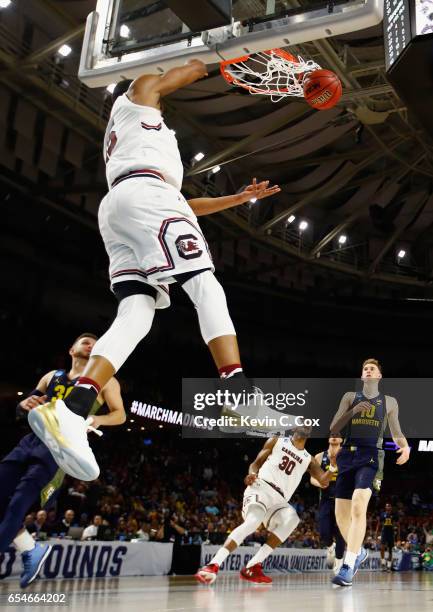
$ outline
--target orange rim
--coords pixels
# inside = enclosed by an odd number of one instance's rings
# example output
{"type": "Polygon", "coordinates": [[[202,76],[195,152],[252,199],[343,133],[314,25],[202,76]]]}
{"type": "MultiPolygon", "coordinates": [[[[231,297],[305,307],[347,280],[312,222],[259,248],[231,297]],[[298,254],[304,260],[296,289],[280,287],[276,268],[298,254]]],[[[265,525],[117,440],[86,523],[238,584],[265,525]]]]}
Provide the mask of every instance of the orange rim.
{"type": "MultiPolygon", "coordinates": [[[[242,56],[222,61],[220,64],[220,71],[225,80],[230,84],[233,84],[253,92],[268,94],[268,91],[257,87],[248,85],[236,79],[233,75],[226,71],[226,67],[236,63],[244,62],[251,58],[252,53],[242,56]]],[[[297,59],[294,56],[280,48],[271,49],[262,51],[263,53],[274,54],[294,63],[299,63],[297,59]]]]}

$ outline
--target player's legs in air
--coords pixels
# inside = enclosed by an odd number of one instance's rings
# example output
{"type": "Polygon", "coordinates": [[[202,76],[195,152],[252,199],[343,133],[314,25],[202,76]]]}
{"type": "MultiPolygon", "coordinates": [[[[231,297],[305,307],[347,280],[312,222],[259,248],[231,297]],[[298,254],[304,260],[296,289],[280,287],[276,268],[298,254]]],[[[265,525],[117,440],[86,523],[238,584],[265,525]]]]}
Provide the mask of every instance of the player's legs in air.
{"type": "Polygon", "coordinates": [[[125,362],[137,345],[150,332],[156,308],[169,306],[168,287],[164,283],[178,282],[191,300],[196,310],[201,334],[210,352],[220,376],[227,383],[247,388],[248,383],[243,375],[236,333],[229,313],[224,289],[213,274],[213,265],[207,245],[194,215],[179,192],[170,186],[149,184],[137,178],[120,184],[107,194],[100,207],[100,226],[105,245],[115,268],[125,269],[125,273],[114,273],[111,266],[112,288],[119,301],[117,316],[109,329],[94,345],[88,364],[72,391],[65,400],[59,400],[37,407],[29,413],[29,423],[33,430],[48,447],[57,463],[66,473],[81,479],[94,480],[96,462],[87,441],[85,420],[99,391],[125,362]],[[140,269],[150,270],[162,268],[168,257],[170,271],[158,273],[156,281],[150,273],[146,276],[140,269]],[[160,206],[149,210],[148,201],[154,202],[162,197],[160,206]],[[163,226],[164,251],[158,237],[163,226]],[[116,208],[122,209],[121,228],[116,208]],[[143,200],[144,213],[139,205],[143,200]]]}
{"type": "Polygon", "coordinates": [[[45,545],[36,544],[28,531],[22,528],[25,516],[31,506],[39,500],[41,491],[45,485],[49,483],[58,468],[47,451],[48,464],[28,461],[31,444],[34,441],[40,444],[35,436],[30,435],[25,437],[0,463],[0,552],[4,553],[12,543],[22,555],[23,569],[19,585],[24,588],[36,579],[51,550],[51,545],[45,545]]]}
{"type": "Polygon", "coordinates": [[[299,523],[299,518],[294,509],[288,505],[267,511],[261,504],[250,503],[245,510],[245,519],[243,523],[231,532],[229,537],[208,564],[200,569],[195,576],[199,582],[210,584],[215,581],[220,567],[226,559],[246,538],[257,530],[262,523],[268,523],[267,528],[270,533],[266,543],[261,546],[257,552],[240,572],[241,579],[257,583],[271,583],[272,579],[264,574],[262,568],[262,563],[274,549],[287,539],[299,523]]]}

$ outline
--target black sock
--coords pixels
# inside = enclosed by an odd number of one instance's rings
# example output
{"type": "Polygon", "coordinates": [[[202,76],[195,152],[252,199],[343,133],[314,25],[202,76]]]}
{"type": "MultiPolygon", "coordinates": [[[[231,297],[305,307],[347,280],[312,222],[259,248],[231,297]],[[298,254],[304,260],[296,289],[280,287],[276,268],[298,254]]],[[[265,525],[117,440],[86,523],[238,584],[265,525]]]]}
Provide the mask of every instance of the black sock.
{"type": "Polygon", "coordinates": [[[81,386],[75,386],[64,401],[66,405],[71,411],[85,419],[87,418],[98,395],[95,389],[81,386]]]}

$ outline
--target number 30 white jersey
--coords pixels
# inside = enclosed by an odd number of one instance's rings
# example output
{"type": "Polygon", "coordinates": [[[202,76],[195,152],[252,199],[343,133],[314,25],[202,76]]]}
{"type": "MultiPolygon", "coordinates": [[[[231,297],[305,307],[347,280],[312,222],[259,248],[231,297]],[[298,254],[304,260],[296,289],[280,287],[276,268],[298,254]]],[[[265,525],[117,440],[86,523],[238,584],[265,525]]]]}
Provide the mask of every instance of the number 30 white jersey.
{"type": "Polygon", "coordinates": [[[183,167],[175,134],[165,124],[160,111],[155,108],[134,104],[125,94],[118,97],[113,106],[104,139],[104,157],[106,164],[106,173],[109,190],[115,180],[131,171],[144,170],[151,170],[160,174],[165,181],[180,191],[183,178],[183,167]]]}
{"type": "Polygon", "coordinates": [[[290,438],[278,438],[276,443],[271,453],[258,472],[258,478],[262,479],[275,485],[282,491],[286,500],[289,501],[295,491],[299,485],[304,474],[310,465],[311,459],[311,455],[305,450],[299,450],[293,444],[290,438]]]}

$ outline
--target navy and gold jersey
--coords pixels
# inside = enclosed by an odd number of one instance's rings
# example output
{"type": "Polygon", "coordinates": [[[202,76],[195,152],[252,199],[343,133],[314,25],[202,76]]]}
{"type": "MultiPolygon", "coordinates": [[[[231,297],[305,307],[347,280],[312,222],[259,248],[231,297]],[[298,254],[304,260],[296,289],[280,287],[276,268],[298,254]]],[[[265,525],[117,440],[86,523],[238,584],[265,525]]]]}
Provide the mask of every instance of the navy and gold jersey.
{"type": "Polygon", "coordinates": [[[74,386],[77,379],[70,380],[65,370],[58,370],[54,372],[54,373],[47,387],[46,393],[48,400],[54,399],[65,399],[69,394],[72,390],[74,386]]]}
{"type": "Polygon", "coordinates": [[[350,408],[351,409],[361,402],[366,402],[371,406],[354,415],[347,425],[346,428],[343,446],[348,446],[371,447],[382,448],[383,438],[387,422],[386,403],[385,396],[381,393],[374,398],[369,399],[361,392],[357,392],[350,408]]]}
{"type": "MultiPolygon", "coordinates": [[[[54,399],[66,399],[72,390],[78,378],[72,379],[69,378],[65,370],[56,370],[54,373],[47,387],[46,394],[49,400],[54,399]]],[[[101,406],[101,405],[96,399],[89,414],[93,415],[97,413],[101,406]]]]}
{"type": "Polygon", "coordinates": [[[397,525],[398,521],[398,517],[397,513],[393,511],[387,512],[388,511],[383,511],[380,515],[380,521],[382,528],[382,530],[394,530],[394,529],[397,525]]]}
{"type": "MultiPolygon", "coordinates": [[[[338,470],[334,473],[333,473],[328,487],[324,489],[320,489],[320,501],[331,500],[335,500],[335,485],[338,474],[338,470]]],[[[320,465],[321,469],[325,471],[329,471],[331,463],[328,454],[328,449],[323,452],[322,460],[320,465]]]]}

